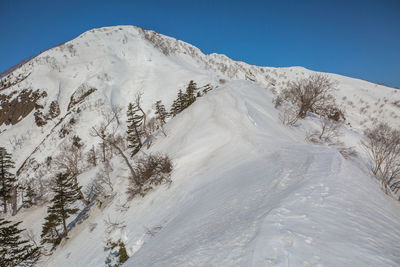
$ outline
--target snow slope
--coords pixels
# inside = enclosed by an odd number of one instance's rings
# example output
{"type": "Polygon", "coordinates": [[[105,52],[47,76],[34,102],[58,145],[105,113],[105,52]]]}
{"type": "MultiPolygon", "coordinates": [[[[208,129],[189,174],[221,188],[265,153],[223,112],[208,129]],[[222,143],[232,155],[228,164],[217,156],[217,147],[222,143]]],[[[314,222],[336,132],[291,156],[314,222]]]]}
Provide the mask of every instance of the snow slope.
{"type": "MultiPolygon", "coordinates": [[[[341,140],[347,146],[354,146],[360,155],[353,159],[344,159],[335,147],[310,145],[305,140],[306,132],[317,128],[318,117],[310,117],[291,128],[281,125],[272,101],[276,93],[283,89],[289,81],[304,77],[314,72],[300,67],[286,68],[274,68],[253,66],[215,54],[205,55],[198,49],[184,42],[133,26],[118,26],[92,30],[61,46],[48,50],[15,72],[30,72],[30,76],[20,83],[0,92],[6,94],[26,88],[41,88],[49,94],[41,103],[46,111],[53,99],[58,101],[62,113],[42,127],[36,127],[32,113],[15,125],[1,125],[0,142],[16,156],[17,169],[26,162],[19,176],[20,180],[44,181],[51,178],[57,170],[45,166],[45,158],[59,154],[59,147],[67,138],[59,135],[62,127],[69,127],[69,136],[78,135],[83,139],[87,150],[100,141],[89,135],[90,128],[101,122],[101,113],[117,105],[125,108],[139,90],[143,95],[143,107],[151,118],[151,106],[160,98],[169,108],[178,91],[192,79],[200,86],[210,83],[215,89],[195,102],[192,106],[168,122],[166,129],[168,137],[158,134],[152,146],[140,153],[164,152],[170,155],[175,165],[171,185],[161,187],[142,198],[127,201],[126,193],[128,171],[119,157],[113,157],[114,196],[101,207],[93,205],[85,218],[76,223],[67,240],[51,256],[42,258],[41,266],[104,266],[108,251],[104,251],[107,221],[119,222],[125,226],[112,234],[125,240],[130,257],[125,266],[377,266],[400,266],[400,205],[382,192],[378,183],[368,173],[369,163],[359,147],[363,127],[385,120],[395,126],[400,126],[400,108],[391,103],[400,100],[399,90],[333,74],[327,74],[338,83],[337,100],[345,107],[348,126],[343,126],[341,140]],[[68,111],[72,95],[80,88],[96,88],[95,92],[68,111]],[[16,137],[23,141],[17,146],[13,141],[16,137]],[[69,122],[72,117],[76,121],[72,126],[69,122]]],[[[27,209],[22,209],[12,220],[23,220],[23,226],[34,231],[38,238],[46,208],[46,203],[27,209]]],[[[99,169],[88,169],[78,177],[80,184],[86,186],[99,169]]],[[[123,133],[126,128],[124,115],[119,131],[123,133]]]]}
{"type": "Polygon", "coordinates": [[[248,82],[238,81],[227,84],[195,102],[192,107],[171,120],[167,128],[168,136],[159,138],[149,151],[166,151],[173,157],[176,167],[171,188],[161,188],[143,198],[135,199],[125,205],[123,176],[119,190],[122,194],[115,199],[111,205],[101,211],[94,209],[88,219],[71,232],[72,237],[46,262],[46,266],[102,266],[106,257],[103,247],[104,237],[104,219],[111,218],[126,225],[122,234],[132,255],[125,266],[398,266],[400,262],[400,205],[383,194],[373,179],[353,162],[346,160],[334,149],[305,143],[303,133],[300,129],[289,129],[278,124],[277,113],[271,104],[272,94],[248,82]],[[90,225],[97,225],[91,233],[90,225]]]}

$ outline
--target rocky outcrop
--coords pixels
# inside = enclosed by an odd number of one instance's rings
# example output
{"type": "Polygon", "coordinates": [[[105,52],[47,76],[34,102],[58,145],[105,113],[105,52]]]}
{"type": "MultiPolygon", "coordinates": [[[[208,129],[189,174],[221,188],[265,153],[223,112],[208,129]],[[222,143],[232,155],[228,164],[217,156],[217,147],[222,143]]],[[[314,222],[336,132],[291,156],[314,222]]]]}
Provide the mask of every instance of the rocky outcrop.
{"type": "Polygon", "coordinates": [[[0,94],[0,127],[4,122],[4,124],[9,125],[9,124],[14,125],[30,114],[33,110],[37,110],[43,108],[39,103],[38,105],[39,100],[43,98],[48,97],[46,91],[41,91],[38,89],[34,91],[31,89],[23,89],[19,94],[15,91],[8,95],[0,94]]]}
{"type": "Polygon", "coordinates": [[[68,111],[77,104],[80,103],[87,97],[95,91],[98,89],[91,87],[90,87],[85,84],[80,85],[78,88],[72,95],[70,99],[70,101],[68,105],[68,111]]]}

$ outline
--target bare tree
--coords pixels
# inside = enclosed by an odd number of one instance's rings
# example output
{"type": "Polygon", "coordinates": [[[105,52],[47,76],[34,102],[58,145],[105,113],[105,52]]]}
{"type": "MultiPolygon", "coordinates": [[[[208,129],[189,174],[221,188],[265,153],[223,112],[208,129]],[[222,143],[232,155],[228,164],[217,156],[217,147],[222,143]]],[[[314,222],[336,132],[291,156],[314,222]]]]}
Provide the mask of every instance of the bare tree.
{"type": "Polygon", "coordinates": [[[131,174],[131,178],[138,183],[137,176],[131,164],[128,159],[125,155],[122,148],[118,145],[121,138],[117,135],[117,129],[119,124],[115,125],[119,116],[121,109],[114,108],[111,113],[103,113],[103,122],[98,126],[92,127],[90,134],[95,137],[99,137],[103,142],[104,146],[108,145],[114,148],[123,159],[129,169],[131,174]]]}
{"type": "Polygon", "coordinates": [[[130,200],[138,194],[143,196],[155,186],[165,183],[170,183],[172,182],[170,178],[173,167],[172,162],[168,155],[156,154],[151,154],[147,156],[139,157],[136,161],[137,179],[139,182],[138,184],[136,180],[131,180],[129,186],[127,190],[128,195],[130,200]]]}
{"type": "Polygon", "coordinates": [[[339,135],[340,124],[333,121],[327,119],[321,118],[320,122],[320,126],[321,128],[318,132],[317,130],[312,132],[308,134],[307,135],[306,139],[311,142],[316,143],[330,143],[335,142],[335,140],[339,135]]]}
{"type": "Polygon", "coordinates": [[[397,193],[400,188],[400,131],[392,128],[387,123],[382,123],[371,129],[366,130],[365,133],[367,140],[362,142],[362,145],[365,150],[374,163],[373,174],[379,177],[387,195],[389,190],[392,192],[397,193]]]}
{"type": "Polygon", "coordinates": [[[81,201],[83,202],[85,206],[89,206],[89,201],[85,198],[83,193],[81,189],[79,188],[77,178],[83,171],[85,166],[84,165],[83,154],[82,152],[83,144],[75,143],[77,141],[73,141],[72,144],[68,143],[68,144],[65,143],[61,146],[60,153],[55,157],[54,162],[57,167],[65,172],[70,174],[73,178],[74,182],[77,191],[80,196],[81,201]]]}
{"type": "Polygon", "coordinates": [[[93,145],[91,149],[88,151],[87,156],[87,160],[91,165],[95,167],[96,165],[97,167],[97,160],[96,151],[94,145],[93,145]]]}
{"type": "Polygon", "coordinates": [[[340,117],[342,113],[339,108],[336,108],[335,100],[331,93],[332,91],[336,89],[336,83],[330,80],[327,75],[318,74],[314,74],[309,77],[290,83],[288,87],[281,92],[281,97],[287,101],[298,107],[297,119],[301,119],[306,117],[307,112],[313,112],[321,115],[335,117],[340,117]]]}
{"type": "Polygon", "coordinates": [[[111,235],[113,232],[118,231],[122,231],[126,228],[126,224],[125,221],[120,221],[116,219],[113,221],[108,215],[108,218],[106,219],[104,219],[105,231],[105,232],[107,235],[111,235]]]}
{"type": "Polygon", "coordinates": [[[279,118],[283,125],[293,126],[298,120],[298,115],[297,117],[298,112],[294,109],[290,107],[285,107],[279,114],[279,118]]]}
{"type": "Polygon", "coordinates": [[[338,150],[345,159],[349,159],[351,157],[356,157],[358,154],[354,147],[347,147],[341,146],[343,147],[339,147],[338,150]]]}
{"type": "Polygon", "coordinates": [[[113,191],[114,190],[113,185],[111,178],[111,173],[113,170],[112,164],[107,159],[107,161],[100,165],[101,166],[99,171],[96,175],[96,176],[92,181],[91,183],[86,186],[85,190],[85,194],[88,200],[92,201],[99,197],[107,198],[113,191]]]}

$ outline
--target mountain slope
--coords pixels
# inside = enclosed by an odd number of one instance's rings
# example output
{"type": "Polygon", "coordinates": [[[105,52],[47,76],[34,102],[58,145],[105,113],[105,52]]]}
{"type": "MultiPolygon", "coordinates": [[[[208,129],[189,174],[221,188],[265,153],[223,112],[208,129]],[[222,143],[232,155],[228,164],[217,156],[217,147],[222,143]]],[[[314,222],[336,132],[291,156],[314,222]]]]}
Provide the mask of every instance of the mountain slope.
{"type": "MultiPolygon", "coordinates": [[[[120,222],[123,226],[111,234],[125,240],[130,257],[127,266],[204,265],[279,266],[299,265],[354,266],[395,266],[399,264],[400,214],[399,204],[385,195],[368,171],[369,164],[359,145],[362,128],[383,120],[399,127],[400,108],[393,104],[400,99],[400,91],[368,82],[333,74],[326,74],[338,83],[337,100],[345,107],[348,126],[343,126],[341,140],[346,146],[355,146],[360,155],[353,159],[344,159],[335,147],[317,146],[306,143],[305,133],[318,128],[318,117],[309,117],[290,129],[280,124],[278,112],[271,103],[276,93],[285,88],[288,82],[315,73],[303,68],[273,68],[253,66],[217,54],[205,55],[198,49],[184,42],[133,26],[119,26],[91,30],[71,41],[45,52],[12,73],[7,79],[20,81],[0,91],[10,105],[32,90],[27,101],[32,109],[15,115],[17,122],[0,124],[0,141],[15,156],[19,181],[30,180],[43,189],[44,199],[48,198],[47,182],[59,170],[47,162],[58,155],[61,147],[71,136],[79,135],[85,144],[85,152],[101,141],[90,135],[90,129],[102,122],[102,114],[117,106],[126,108],[138,92],[142,93],[144,110],[153,117],[152,104],[161,99],[169,108],[179,89],[183,89],[191,79],[200,86],[211,84],[214,89],[183,112],[169,121],[166,128],[167,136],[157,133],[150,149],[142,149],[141,154],[161,151],[170,154],[175,166],[170,187],[161,187],[142,198],[127,201],[126,193],[128,171],[119,157],[112,158],[114,193],[103,206],[92,205],[86,216],[69,219],[73,226],[69,240],[62,243],[52,256],[42,258],[44,266],[103,266],[107,255],[104,249],[108,222],[120,222]],[[60,113],[50,111],[53,101],[60,107],[60,113]],[[39,127],[37,118],[44,117],[44,124],[39,127]],[[40,97],[31,97],[37,89],[40,97]]],[[[23,225],[39,236],[47,203],[22,210],[12,220],[24,220],[23,225]]],[[[78,178],[81,185],[86,186],[101,169],[88,167],[78,178]]],[[[124,113],[117,132],[124,133],[126,126],[124,113]]]]}
{"type": "MultiPolygon", "coordinates": [[[[334,149],[306,144],[301,131],[292,131],[278,124],[276,111],[271,104],[272,95],[264,90],[247,82],[237,82],[228,84],[200,99],[189,109],[170,121],[167,130],[169,136],[158,139],[150,151],[166,151],[173,157],[176,167],[173,176],[174,181],[169,188],[161,188],[142,199],[135,199],[128,203],[129,209],[121,211],[121,207],[125,200],[123,193],[99,214],[95,211],[79,228],[81,233],[72,232],[72,238],[56,252],[47,266],[102,266],[106,256],[102,249],[104,238],[104,219],[111,218],[126,225],[120,234],[124,237],[131,255],[127,266],[284,266],[294,265],[355,266],[395,266],[399,263],[400,209],[398,203],[389,199],[378,189],[377,184],[353,163],[346,160],[334,149]],[[97,227],[90,233],[90,224],[97,227]]],[[[124,192],[123,178],[119,178],[122,183],[117,191],[124,192]]]]}

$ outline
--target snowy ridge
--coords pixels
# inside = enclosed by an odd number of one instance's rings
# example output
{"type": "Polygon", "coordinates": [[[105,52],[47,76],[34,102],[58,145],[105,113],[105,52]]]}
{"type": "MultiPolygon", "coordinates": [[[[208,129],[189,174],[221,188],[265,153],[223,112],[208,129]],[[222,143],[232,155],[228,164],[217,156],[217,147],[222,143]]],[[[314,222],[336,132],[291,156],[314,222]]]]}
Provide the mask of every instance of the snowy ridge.
{"type": "MultiPolygon", "coordinates": [[[[119,132],[125,132],[125,110],[138,91],[143,93],[143,109],[152,117],[152,107],[157,100],[162,100],[168,110],[180,89],[193,79],[199,86],[210,84],[216,88],[167,123],[167,136],[157,135],[152,146],[139,153],[164,152],[170,155],[175,165],[170,187],[161,187],[142,198],[127,202],[126,192],[128,171],[119,157],[112,158],[114,194],[110,201],[100,208],[94,204],[89,211],[89,217],[77,223],[70,233],[70,239],[59,246],[52,256],[43,258],[42,266],[105,266],[105,222],[109,217],[126,225],[118,234],[126,243],[130,258],[125,266],[396,266],[400,265],[400,205],[382,192],[378,183],[368,173],[369,163],[360,147],[363,128],[384,120],[394,126],[400,126],[400,108],[393,103],[400,100],[400,90],[334,74],[326,74],[338,83],[337,100],[345,109],[346,123],[341,129],[344,146],[355,147],[360,156],[354,159],[344,159],[335,147],[311,145],[305,141],[306,132],[318,128],[318,117],[309,117],[293,128],[282,126],[272,102],[278,92],[286,87],[289,82],[315,73],[302,67],[284,68],[261,67],[234,61],[223,55],[215,54],[205,55],[197,48],[179,40],[133,26],[117,26],[91,30],[66,43],[45,52],[13,72],[13,77],[29,73],[26,79],[0,92],[6,96],[30,88],[45,91],[48,95],[38,101],[46,115],[53,100],[59,102],[60,114],[41,127],[36,126],[34,111],[14,125],[0,125],[1,145],[14,155],[20,180],[50,180],[57,170],[45,164],[47,158],[56,156],[61,146],[69,136],[80,135],[87,150],[100,141],[90,135],[90,128],[101,123],[101,114],[117,105],[124,108],[119,132]]],[[[19,212],[12,220],[23,220],[23,225],[39,236],[47,205],[39,205],[19,212]]],[[[90,168],[79,176],[79,183],[85,187],[100,169],[90,168]]]]}
{"type": "MultiPolygon", "coordinates": [[[[104,260],[101,243],[104,239],[104,217],[117,218],[127,226],[124,233],[131,256],[126,266],[180,266],[184,265],[209,266],[297,266],[301,265],[342,266],[395,266],[399,263],[400,207],[397,203],[389,199],[377,188],[377,184],[353,163],[346,160],[334,149],[306,144],[301,130],[291,131],[278,124],[276,110],[269,104],[273,95],[247,82],[235,82],[227,85],[198,100],[191,108],[172,120],[167,128],[169,134],[165,139],[161,137],[149,151],[165,151],[171,154],[175,161],[174,182],[169,188],[162,188],[142,199],[134,199],[122,213],[118,207],[124,203],[124,194],[117,197],[112,205],[103,210],[101,216],[94,214],[78,228],[84,231],[74,236],[62,248],[57,251],[47,265],[78,266],[101,266],[104,260]],[[94,223],[96,227],[92,232],[88,230],[94,223]],[[155,229],[152,235],[148,233],[149,229],[155,229]]],[[[119,190],[123,192],[125,187],[123,182],[119,190]]]]}

